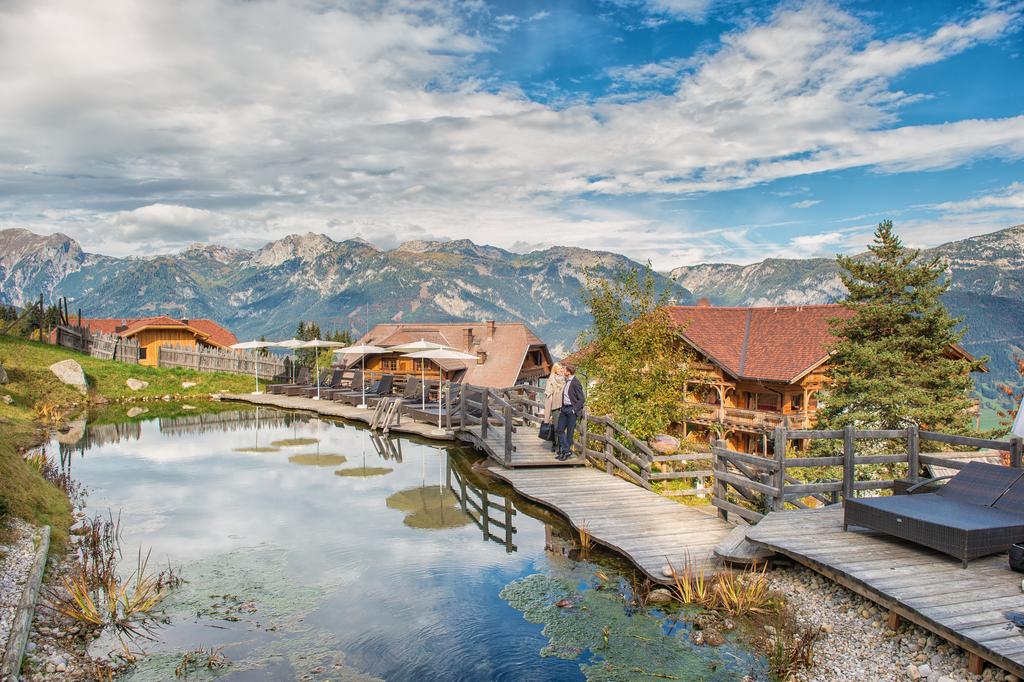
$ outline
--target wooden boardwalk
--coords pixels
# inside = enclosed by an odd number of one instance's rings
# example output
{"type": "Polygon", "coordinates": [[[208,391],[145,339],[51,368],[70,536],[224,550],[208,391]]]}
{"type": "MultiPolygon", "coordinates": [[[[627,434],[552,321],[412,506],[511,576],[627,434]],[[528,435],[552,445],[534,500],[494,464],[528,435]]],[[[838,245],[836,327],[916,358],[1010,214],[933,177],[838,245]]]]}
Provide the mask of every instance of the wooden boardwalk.
{"type": "Polygon", "coordinates": [[[520,495],[552,508],[564,515],[576,529],[586,526],[594,541],[615,550],[629,559],[653,581],[664,584],[672,582],[661,571],[669,562],[679,570],[689,560],[693,566],[713,570],[717,563],[713,551],[729,534],[733,526],[714,515],[678,503],[619,478],[588,467],[552,469],[519,468],[508,469],[492,464],[489,469],[494,476],[510,484],[520,495]]]}
{"type": "Polygon", "coordinates": [[[470,444],[500,464],[511,468],[524,467],[569,467],[584,466],[586,462],[577,455],[565,461],[558,461],[550,448],[550,443],[539,438],[539,428],[532,426],[522,425],[517,427],[512,436],[513,448],[510,461],[506,463],[504,456],[504,434],[498,429],[490,428],[485,438],[481,438],[479,426],[456,430],[455,434],[458,439],[470,444]]]}
{"type": "Polygon", "coordinates": [[[958,560],[920,546],[879,533],[851,527],[850,532],[843,532],[841,508],[772,512],[746,532],[749,540],[789,557],[908,620],[936,633],[966,650],[973,656],[991,663],[1020,677],[1024,677],[1024,633],[1009,624],[1003,614],[1007,610],[1024,611],[1021,575],[1010,570],[1005,553],[972,561],[965,570],[958,560]]]}

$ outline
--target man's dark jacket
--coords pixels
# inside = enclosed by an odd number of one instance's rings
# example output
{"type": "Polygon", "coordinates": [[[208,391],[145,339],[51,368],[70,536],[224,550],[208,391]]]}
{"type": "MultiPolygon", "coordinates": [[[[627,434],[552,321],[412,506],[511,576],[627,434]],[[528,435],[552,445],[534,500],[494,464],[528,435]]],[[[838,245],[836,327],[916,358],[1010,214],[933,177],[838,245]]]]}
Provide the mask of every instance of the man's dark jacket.
{"type": "Polygon", "coordinates": [[[585,402],[585,397],[584,390],[580,381],[574,375],[568,384],[569,388],[568,392],[569,402],[568,406],[563,404],[562,409],[569,407],[573,413],[580,414],[584,408],[585,402]]]}

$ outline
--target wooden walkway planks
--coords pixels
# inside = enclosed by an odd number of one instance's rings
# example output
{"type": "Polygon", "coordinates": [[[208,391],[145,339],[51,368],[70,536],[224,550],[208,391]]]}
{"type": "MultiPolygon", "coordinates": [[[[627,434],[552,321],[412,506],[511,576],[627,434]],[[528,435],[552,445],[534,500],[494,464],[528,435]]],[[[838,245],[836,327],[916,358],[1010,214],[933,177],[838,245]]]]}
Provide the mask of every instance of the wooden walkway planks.
{"type": "Polygon", "coordinates": [[[665,498],[621,479],[591,468],[580,467],[552,469],[519,468],[507,469],[492,464],[489,469],[494,476],[509,483],[519,494],[562,513],[577,529],[586,525],[594,541],[623,554],[655,582],[666,584],[672,580],[662,575],[662,569],[670,560],[678,569],[689,559],[693,564],[713,570],[718,564],[712,552],[734,527],[723,520],[665,498]]]}
{"type": "Polygon", "coordinates": [[[748,540],[785,555],[980,657],[1020,677],[1024,677],[1024,633],[1009,625],[1002,613],[1007,610],[1024,611],[1021,576],[1008,568],[1005,553],[975,560],[964,570],[957,560],[926,548],[879,533],[855,528],[843,533],[841,508],[773,512],[747,531],[748,540]]]}

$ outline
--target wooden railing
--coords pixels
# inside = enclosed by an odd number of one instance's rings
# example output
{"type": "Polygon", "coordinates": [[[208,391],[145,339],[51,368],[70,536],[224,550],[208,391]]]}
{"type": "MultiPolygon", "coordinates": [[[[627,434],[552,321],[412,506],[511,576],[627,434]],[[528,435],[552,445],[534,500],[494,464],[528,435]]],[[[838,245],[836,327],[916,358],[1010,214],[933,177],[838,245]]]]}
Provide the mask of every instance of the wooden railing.
{"type": "Polygon", "coordinates": [[[729,450],[724,441],[716,441],[712,448],[714,484],[711,501],[725,519],[731,512],[750,522],[756,522],[768,512],[783,510],[787,504],[798,508],[810,506],[803,500],[811,498],[823,503],[833,503],[856,496],[858,492],[893,490],[896,480],[859,479],[858,465],[906,465],[908,478],[918,478],[922,466],[935,465],[956,469],[962,468],[966,462],[961,459],[967,453],[955,452],[939,453],[921,452],[921,441],[932,441],[960,447],[985,448],[1005,453],[1009,466],[1021,468],[1024,443],[1019,437],[1004,441],[923,431],[915,427],[897,430],[860,430],[850,427],[840,430],[788,430],[780,427],[774,430],[774,456],[768,457],[729,450]],[[826,439],[842,440],[841,455],[786,457],[787,444],[792,440],[809,441],[826,439]],[[896,440],[906,442],[905,451],[886,454],[857,454],[857,443],[861,440],[896,440]],[[798,470],[817,469],[817,475],[797,477],[791,474],[798,470]]]}
{"type": "Polygon", "coordinates": [[[787,414],[779,412],[732,407],[727,406],[723,408],[716,404],[686,400],[684,404],[695,411],[690,419],[704,423],[722,423],[727,426],[746,427],[761,430],[771,430],[777,427],[782,426],[789,428],[806,428],[812,426],[816,419],[815,413],[799,413],[787,414]]]}
{"type": "Polygon", "coordinates": [[[462,510],[482,532],[484,539],[503,545],[509,554],[518,550],[514,543],[515,527],[512,519],[517,513],[511,499],[474,486],[469,480],[467,476],[451,465],[449,459],[446,468],[447,487],[454,493],[462,510]]]}

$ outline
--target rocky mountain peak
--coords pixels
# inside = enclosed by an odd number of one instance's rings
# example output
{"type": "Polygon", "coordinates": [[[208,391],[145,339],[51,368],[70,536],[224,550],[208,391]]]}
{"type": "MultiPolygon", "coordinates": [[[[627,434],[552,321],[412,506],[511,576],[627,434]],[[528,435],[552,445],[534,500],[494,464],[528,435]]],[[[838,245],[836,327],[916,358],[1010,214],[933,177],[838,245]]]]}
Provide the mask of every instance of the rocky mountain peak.
{"type": "Polygon", "coordinates": [[[269,243],[257,251],[251,260],[252,264],[260,266],[276,266],[291,260],[299,259],[304,262],[310,262],[335,247],[337,243],[324,234],[309,232],[305,234],[293,234],[269,243]]]}
{"type": "Polygon", "coordinates": [[[83,253],[79,243],[68,236],[61,233],[46,235],[40,235],[23,228],[0,229],[0,268],[11,268],[15,264],[26,259],[48,260],[53,259],[62,261],[81,260],[83,253]]]}
{"type": "Polygon", "coordinates": [[[196,242],[188,246],[181,254],[187,258],[208,258],[224,264],[234,262],[251,254],[251,252],[246,250],[227,247],[215,244],[211,244],[196,242]]]}

